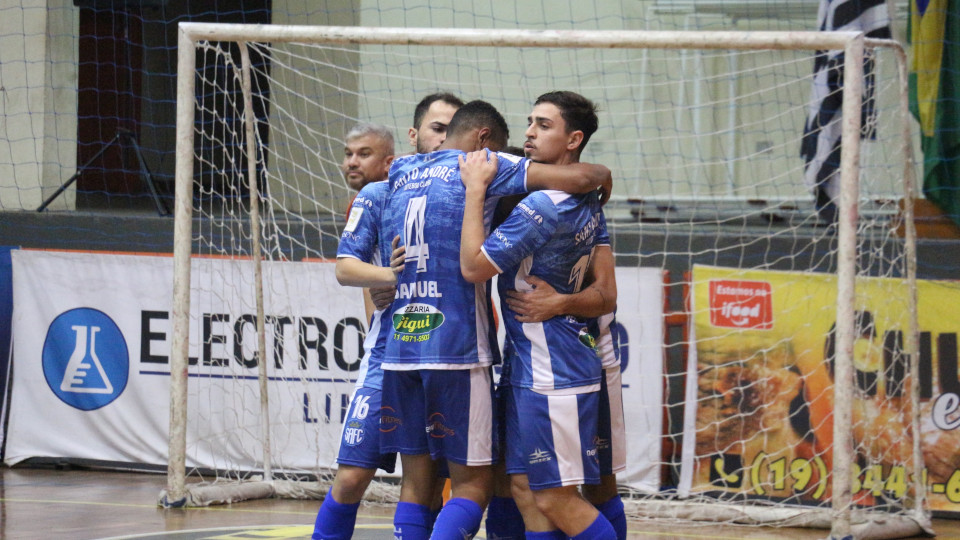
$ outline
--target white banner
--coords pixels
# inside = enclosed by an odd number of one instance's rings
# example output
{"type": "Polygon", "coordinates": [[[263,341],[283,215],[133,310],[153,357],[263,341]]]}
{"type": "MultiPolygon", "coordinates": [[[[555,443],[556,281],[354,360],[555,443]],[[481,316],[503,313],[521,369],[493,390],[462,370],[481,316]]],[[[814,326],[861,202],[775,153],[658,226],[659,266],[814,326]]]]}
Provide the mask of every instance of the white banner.
{"type": "Polygon", "coordinates": [[[662,271],[657,268],[636,268],[616,267],[618,299],[617,321],[622,326],[621,347],[623,390],[627,445],[627,472],[617,481],[647,493],[658,492],[660,485],[661,446],[663,429],[663,402],[664,328],[663,324],[664,284],[662,271]]]}
{"type": "MultiPolygon", "coordinates": [[[[14,374],[6,462],[12,464],[32,456],[85,458],[111,461],[166,464],[168,447],[172,258],[161,257],[21,251],[14,254],[14,374]]],[[[276,470],[313,470],[333,464],[341,426],[341,412],[352,391],[364,328],[361,292],[337,285],[332,263],[269,263],[263,266],[267,282],[278,286],[265,288],[269,387],[271,445],[276,470]]],[[[187,444],[188,467],[260,469],[262,460],[257,363],[252,353],[256,340],[251,261],[201,259],[193,262],[191,280],[195,284],[191,307],[191,337],[188,398],[191,421],[187,444]]]]}
{"type": "MultiPolygon", "coordinates": [[[[166,465],[168,445],[172,259],[164,257],[25,251],[13,252],[14,312],[14,377],[5,462],[11,465],[30,457],[62,457],[166,465]]],[[[353,387],[365,325],[360,291],[337,285],[332,263],[265,263],[265,302],[269,385],[271,450],[275,470],[310,471],[333,466],[344,412],[353,387]]],[[[191,279],[194,293],[192,298],[189,385],[188,467],[261,469],[262,426],[256,378],[258,362],[253,355],[256,340],[251,261],[200,259],[193,262],[191,279]]],[[[660,434],[662,427],[662,283],[660,270],[618,268],[619,319],[624,357],[624,398],[628,435],[628,472],[621,481],[643,490],[656,490],[659,485],[660,434]]]]}

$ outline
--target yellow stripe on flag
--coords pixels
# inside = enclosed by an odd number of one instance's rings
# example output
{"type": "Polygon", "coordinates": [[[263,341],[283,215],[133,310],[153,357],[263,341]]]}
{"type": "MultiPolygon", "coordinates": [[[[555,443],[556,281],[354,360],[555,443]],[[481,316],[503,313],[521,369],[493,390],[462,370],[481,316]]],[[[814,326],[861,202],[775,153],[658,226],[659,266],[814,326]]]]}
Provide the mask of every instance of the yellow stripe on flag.
{"type": "Polygon", "coordinates": [[[937,100],[940,86],[940,76],[947,5],[947,0],[929,0],[926,4],[926,9],[921,12],[918,2],[923,6],[923,0],[911,0],[911,40],[912,46],[910,58],[911,68],[917,75],[917,101],[920,117],[920,123],[924,136],[934,137],[937,100]]]}

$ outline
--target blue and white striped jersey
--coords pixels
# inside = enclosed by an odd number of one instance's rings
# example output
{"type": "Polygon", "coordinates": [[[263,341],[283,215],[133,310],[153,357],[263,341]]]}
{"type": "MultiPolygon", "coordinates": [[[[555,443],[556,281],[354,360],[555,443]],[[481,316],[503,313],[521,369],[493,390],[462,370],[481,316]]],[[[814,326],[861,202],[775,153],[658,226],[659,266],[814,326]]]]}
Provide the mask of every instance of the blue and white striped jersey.
{"type": "MultiPolygon", "coordinates": [[[[461,275],[459,257],[465,190],[460,178],[458,157],[465,153],[455,150],[442,150],[437,152],[400,157],[394,160],[389,175],[391,198],[385,212],[383,242],[399,234],[406,249],[406,264],[398,279],[398,292],[392,307],[391,320],[393,335],[387,340],[384,369],[460,369],[495,364],[499,358],[488,283],[470,284],[461,275]]],[[[526,192],[527,159],[500,153],[497,174],[487,191],[486,215],[488,224],[498,197],[526,192]]]]}
{"type": "MultiPolygon", "coordinates": [[[[380,237],[381,218],[389,196],[389,183],[385,180],[370,183],[363,187],[353,201],[347,221],[338,246],[337,257],[349,257],[373,264],[380,265],[390,259],[382,257],[380,237]]],[[[384,310],[376,310],[371,319],[363,346],[365,352],[360,364],[356,386],[382,390],[382,373],[381,364],[390,327],[381,323],[384,310]]]]}
{"type": "MultiPolygon", "coordinates": [[[[573,195],[557,191],[541,191],[530,195],[521,201],[506,220],[484,242],[482,250],[501,274],[498,281],[501,298],[506,298],[506,290],[530,291],[530,285],[523,279],[531,275],[539,277],[563,294],[573,294],[580,290],[589,268],[594,246],[609,243],[605,220],[597,194],[573,195]]],[[[515,350],[510,372],[510,384],[544,393],[577,393],[598,389],[601,376],[601,361],[596,346],[596,320],[580,320],[572,316],[558,316],[540,323],[520,323],[506,303],[501,303],[505,327],[515,350]]]]}

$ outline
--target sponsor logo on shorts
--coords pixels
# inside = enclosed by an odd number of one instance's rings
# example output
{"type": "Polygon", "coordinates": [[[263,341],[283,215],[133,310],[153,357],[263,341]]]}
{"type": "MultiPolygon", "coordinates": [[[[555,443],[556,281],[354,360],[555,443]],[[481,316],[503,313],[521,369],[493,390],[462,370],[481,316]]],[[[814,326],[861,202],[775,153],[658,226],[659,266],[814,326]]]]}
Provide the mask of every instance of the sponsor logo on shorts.
{"type": "Polygon", "coordinates": [[[711,326],[721,327],[768,330],[772,328],[773,324],[772,295],[772,287],[769,282],[732,280],[710,280],[709,285],[709,301],[711,326]]]}
{"type": "Polygon", "coordinates": [[[596,340],[592,334],[590,334],[587,328],[581,328],[579,332],[578,338],[581,343],[585,346],[593,350],[596,350],[597,346],[596,340]]]}
{"type": "Polygon", "coordinates": [[[352,420],[347,422],[346,426],[344,428],[343,437],[346,444],[350,446],[356,446],[362,443],[364,439],[364,434],[363,423],[355,420],[352,420]]]}
{"type": "Polygon", "coordinates": [[[595,447],[601,450],[605,450],[610,448],[610,440],[608,439],[597,436],[594,440],[595,447]]]}
{"type": "Polygon", "coordinates": [[[380,426],[379,428],[380,432],[385,433],[391,432],[395,430],[403,424],[402,419],[396,413],[394,408],[387,406],[382,406],[380,410],[380,426]]]}
{"type": "Polygon", "coordinates": [[[393,325],[395,332],[403,334],[425,334],[437,329],[443,324],[445,318],[443,313],[433,306],[419,303],[412,303],[400,309],[401,310],[393,315],[393,325]]]}
{"type": "Polygon", "coordinates": [[[553,458],[550,452],[538,448],[529,455],[529,463],[534,464],[547,462],[552,460],[553,458]]]}
{"type": "Polygon", "coordinates": [[[426,432],[430,437],[437,438],[444,438],[447,436],[453,436],[456,434],[454,430],[445,425],[445,418],[443,414],[439,413],[432,413],[428,419],[428,422],[426,426],[426,432]]]}

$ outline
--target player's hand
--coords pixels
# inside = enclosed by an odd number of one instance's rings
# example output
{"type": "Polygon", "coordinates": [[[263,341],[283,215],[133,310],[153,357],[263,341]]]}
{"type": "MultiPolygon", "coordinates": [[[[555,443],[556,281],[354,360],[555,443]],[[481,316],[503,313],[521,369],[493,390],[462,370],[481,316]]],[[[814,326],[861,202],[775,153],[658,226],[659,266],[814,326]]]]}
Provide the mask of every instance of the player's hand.
{"type": "Polygon", "coordinates": [[[488,152],[484,149],[458,156],[461,180],[468,189],[472,187],[486,189],[496,175],[498,168],[498,157],[496,153],[488,152]]]}
{"type": "Polygon", "coordinates": [[[405,245],[401,246],[400,244],[400,236],[396,235],[392,242],[392,253],[390,263],[391,270],[396,274],[398,274],[402,272],[405,265],[405,245]]]}
{"type": "Polygon", "coordinates": [[[613,184],[612,178],[612,174],[608,171],[607,175],[604,179],[601,185],[598,189],[600,194],[600,199],[601,205],[605,205],[609,200],[612,194],[613,184]]]}
{"type": "Polygon", "coordinates": [[[376,309],[381,310],[385,309],[390,306],[396,295],[396,286],[387,286],[385,287],[373,287],[369,288],[371,299],[376,309]]]}
{"type": "Polygon", "coordinates": [[[506,303],[514,311],[516,320],[525,323],[534,323],[543,321],[562,314],[562,305],[563,295],[557,292],[551,285],[536,276],[529,276],[524,280],[534,288],[530,291],[524,292],[513,290],[507,291],[506,303]]]}

